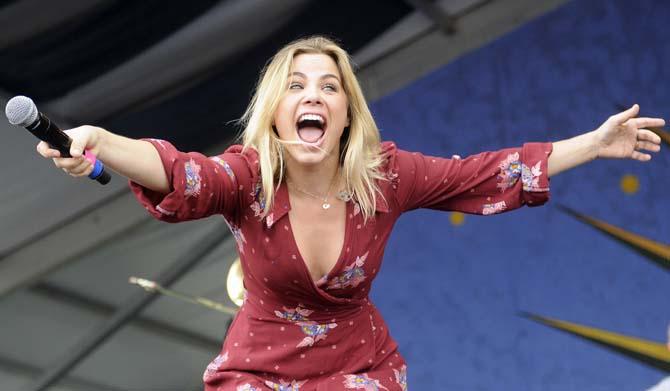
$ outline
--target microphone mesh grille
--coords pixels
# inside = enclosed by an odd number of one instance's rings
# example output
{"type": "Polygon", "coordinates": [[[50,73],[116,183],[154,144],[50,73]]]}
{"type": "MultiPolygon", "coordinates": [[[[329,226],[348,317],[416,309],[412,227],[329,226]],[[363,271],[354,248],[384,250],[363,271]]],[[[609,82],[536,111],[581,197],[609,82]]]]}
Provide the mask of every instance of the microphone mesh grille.
{"type": "Polygon", "coordinates": [[[35,122],[38,117],[38,111],[33,101],[29,98],[25,96],[16,96],[9,100],[6,106],[5,112],[8,119],[11,124],[25,127],[35,122]]]}

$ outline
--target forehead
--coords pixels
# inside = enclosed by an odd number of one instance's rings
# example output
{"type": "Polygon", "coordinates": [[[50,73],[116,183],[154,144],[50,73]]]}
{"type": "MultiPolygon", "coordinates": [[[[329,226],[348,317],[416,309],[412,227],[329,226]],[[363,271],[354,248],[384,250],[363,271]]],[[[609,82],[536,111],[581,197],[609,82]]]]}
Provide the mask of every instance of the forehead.
{"type": "Polygon", "coordinates": [[[311,77],[319,77],[325,74],[331,74],[336,75],[341,79],[341,75],[335,61],[329,56],[325,54],[307,53],[302,53],[295,56],[292,61],[291,72],[299,72],[311,77]]]}

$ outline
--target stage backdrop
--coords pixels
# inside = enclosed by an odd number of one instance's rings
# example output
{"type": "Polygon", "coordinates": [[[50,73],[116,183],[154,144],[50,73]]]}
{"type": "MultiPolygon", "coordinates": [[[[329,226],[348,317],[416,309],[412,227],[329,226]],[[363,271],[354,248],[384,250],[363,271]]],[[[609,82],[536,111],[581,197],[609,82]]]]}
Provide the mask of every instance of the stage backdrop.
{"type": "MultiPolygon", "coordinates": [[[[661,152],[647,165],[632,161],[598,161],[551,179],[551,201],[542,208],[528,208],[492,217],[467,216],[424,210],[412,212],[401,218],[387,248],[384,267],[371,292],[408,362],[410,390],[644,390],[668,374],[668,362],[639,354],[647,363],[631,358],[622,347],[618,352],[530,319],[528,313],[558,319],[657,342],[665,342],[665,330],[670,318],[670,281],[668,251],[670,240],[670,145],[665,143],[661,152]],[[637,250],[575,216],[576,212],[656,241],[646,250],[637,250]]],[[[439,156],[466,155],[534,141],[556,141],[593,129],[623,106],[640,103],[643,115],[670,118],[670,1],[597,0],[573,2],[440,69],[372,105],[384,139],[396,141],[400,148],[439,156]]]]}

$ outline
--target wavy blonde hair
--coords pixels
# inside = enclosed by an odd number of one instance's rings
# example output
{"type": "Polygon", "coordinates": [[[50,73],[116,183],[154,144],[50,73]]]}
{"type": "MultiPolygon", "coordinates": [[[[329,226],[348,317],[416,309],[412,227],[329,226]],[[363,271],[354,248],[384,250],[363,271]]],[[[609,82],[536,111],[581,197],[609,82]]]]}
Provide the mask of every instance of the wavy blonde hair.
{"type": "Polygon", "coordinates": [[[297,40],[287,45],[277,52],[261,73],[254,95],[241,120],[244,130],[242,136],[244,149],[253,147],[259,152],[259,157],[262,191],[266,200],[263,215],[267,214],[272,207],[276,188],[281,182],[284,175],[284,160],[281,141],[273,129],[273,118],[280,101],[286,92],[289,75],[294,57],[300,54],[325,54],[333,59],[342,77],[343,88],[348,98],[348,111],[350,118],[350,126],[343,133],[340,142],[340,163],[345,181],[346,190],[357,201],[366,220],[374,215],[376,208],[376,195],[379,191],[376,181],[384,178],[379,169],[383,162],[381,154],[379,130],[368,107],[361,89],[355,75],[347,52],[330,39],[320,36],[315,36],[297,40]]]}

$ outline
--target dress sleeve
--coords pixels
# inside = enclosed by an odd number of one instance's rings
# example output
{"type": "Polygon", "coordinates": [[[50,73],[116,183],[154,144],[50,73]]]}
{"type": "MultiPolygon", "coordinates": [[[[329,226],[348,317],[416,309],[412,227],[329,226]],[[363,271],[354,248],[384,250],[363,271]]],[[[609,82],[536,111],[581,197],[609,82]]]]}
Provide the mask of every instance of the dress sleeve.
{"type": "Polygon", "coordinates": [[[388,156],[388,175],[393,184],[398,205],[403,212],[419,208],[457,211],[465,213],[487,215],[515,209],[525,205],[540,206],[549,200],[549,179],[547,175],[547,160],[552,151],[552,143],[526,143],[522,147],[505,149],[494,152],[485,152],[462,159],[449,159],[429,156],[397,149],[393,143],[385,143],[383,150],[388,156]]]}
{"type": "Polygon", "coordinates": [[[157,150],[162,161],[170,186],[170,193],[164,194],[146,188],[137,183],[130,181],[131,189],[142,205],[157,219],[169,222],[177,222],[202,218],[215,214],[223,214],[228,221],[237,221],[241,210],[250,204],[253,197],[253,189],[258,180],[258,156],[255,150],[251,149],[244,150],[238,145],[231,146],[222,154],[210,157],[194,152],[187,153],[179,151],[169,142],[155,139],[147,139],[157,150]]]}

